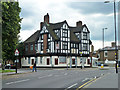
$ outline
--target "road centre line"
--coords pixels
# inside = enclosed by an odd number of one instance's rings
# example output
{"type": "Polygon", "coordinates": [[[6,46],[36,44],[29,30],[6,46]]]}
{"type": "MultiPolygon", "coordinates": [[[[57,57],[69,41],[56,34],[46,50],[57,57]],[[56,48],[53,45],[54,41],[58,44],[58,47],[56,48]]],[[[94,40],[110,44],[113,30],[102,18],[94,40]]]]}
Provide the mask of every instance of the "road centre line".
{"type": "Polygon", "coordinates": [[[86,88],[94,82],[102,78],[103,77],[104,77],[109,74],[111,73],[107,73],[107,74],[103,76],[103,74],[101,78],[100,76],[99,78],[94,80],[94,81],[89,83],[89,84],[84,87],[85,88],[86,88]]]}
{"type": "Polygon", "coordinates": [[[29,81],[31,79],[27,79],[23,80],[17,81],[6,83],[7,85],[15,83],[26,82],[24,81],[29,81]]]}
{"type": "Polygon", "coordinates": [[[78,90],[86,85],[91,82],[95,80],[95,78],[91,80],[90,80],[82,85],[75,90],[78,90]]]}
{"type": "Polygon", "coordinates": [[[67,88],[68,89],[73,87],[77,85],[79,83],[76,83],[72,85],[67,88]]]}

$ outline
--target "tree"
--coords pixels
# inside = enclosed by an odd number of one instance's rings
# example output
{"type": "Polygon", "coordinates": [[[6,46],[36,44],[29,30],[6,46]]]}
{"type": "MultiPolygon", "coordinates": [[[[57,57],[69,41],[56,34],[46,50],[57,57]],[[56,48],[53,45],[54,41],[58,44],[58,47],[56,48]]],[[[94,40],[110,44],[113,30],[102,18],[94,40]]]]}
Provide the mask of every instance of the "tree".
{"type": "Polygon", "coordinates": [[[8,60],[14,60],[15,56],[14,55],[15,50],[19,40],[18,35],[20,32],[21,26],[20,24],[22,20],[19,15],[21,11],[21,7],[20,9],[19,4],[18,2],[2,2],[2,55],[3,61],[8,60]]]}

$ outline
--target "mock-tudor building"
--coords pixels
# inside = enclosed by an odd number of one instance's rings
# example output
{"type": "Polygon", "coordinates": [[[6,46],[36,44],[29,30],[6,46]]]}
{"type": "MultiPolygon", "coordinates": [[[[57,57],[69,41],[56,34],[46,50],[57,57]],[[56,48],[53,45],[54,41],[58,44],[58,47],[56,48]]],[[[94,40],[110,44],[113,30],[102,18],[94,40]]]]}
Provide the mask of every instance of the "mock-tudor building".
{"type": "Polygon", "coordinates": [[[66,20],[62,22],[54,23],[50,23],[49,20],[49,16],[47,12],[47,15],[44,16],[44,22],[41,22],[40,25],[40,30],[38,30],[25,41],[24,40],[25,49],[25,53],[24,57],[22,61],[22,66],[24,67],[29,66],[33,64],[36,59],[37,63],[37,66],[40,67],[68,67],[66,66],[74,67],[78,67],[84,64],[84,66],[90,66],[90,62],[88,60],[87,62],[87,57],[89,57],[90,51],[91,40],[90,39],[90,32],[86,25],[82,25],[82,23],[83,22],[79,21],[76,23],[76,27],[73,27],[69,26],[66,20]]]}

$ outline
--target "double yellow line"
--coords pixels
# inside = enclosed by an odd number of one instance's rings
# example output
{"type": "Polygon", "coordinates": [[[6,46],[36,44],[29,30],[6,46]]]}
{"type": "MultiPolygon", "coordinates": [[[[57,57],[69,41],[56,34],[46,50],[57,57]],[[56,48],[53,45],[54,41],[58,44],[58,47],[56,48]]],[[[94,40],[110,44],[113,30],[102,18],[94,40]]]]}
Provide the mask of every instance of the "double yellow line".
{"type": "Polygon", "coordinates": [[[97,79],[95,78],[85,83],[76,89],[77,90],[78,90],[82,88],[91,82],[97,79]]]}

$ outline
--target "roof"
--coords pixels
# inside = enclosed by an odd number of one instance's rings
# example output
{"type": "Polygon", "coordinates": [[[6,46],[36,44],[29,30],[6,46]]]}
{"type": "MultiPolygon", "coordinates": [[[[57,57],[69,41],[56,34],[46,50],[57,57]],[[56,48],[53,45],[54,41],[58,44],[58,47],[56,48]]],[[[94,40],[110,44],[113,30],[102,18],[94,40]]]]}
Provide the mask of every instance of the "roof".
{"type": "Polygon", "coordinates": [[[26,43],[34,42],[38,39],[40,31],[40,30],[38,30],[33,34],[26,40],[23,42],[26,43]]]}
{"type": "Polygon", "coordinates": [[[76,27],[69,27],[70,31],[70,35],[71,37],[70,38],[71,42],[76,42],[76,43],[80,42],[80,41],[74,33],[77,32],[81,32],[81,26],[80,28],[76,27]]]}
{"type": "MultiPolygon", "coordinates": [[[[102,50],[107,51],[114,51],[115,49],[115,47],[105,47],[101,49],[98,50],[100,51],[104,51],[102,50]]],[[[117,46],[117,50],[120,50],[120,46],[117,46]]]]}
{"type": "MultiPolygon", "coordinates": [[[[88,31],[89,33],[89,31],[86,25],[85,24],[80,27],[73,27],[69,26],[66,20],[64,20],[64,21],[56,23],[51,23],[47,24],[46,22],[42,22],[42,23],[41,27],[45,26],[46,26],[46,28],[50,34],[53,38],[55,40],[60,40],[60,38],[55,34],[54,30],[56,29],[60,30],[64,23],[66,23],[68,26],[70,30],[70,35],[71,37],[70,38],[71,42],[79,43],[80,41],[75,34],[77,32],[81,32],[82,31],[84,27],[86,27],[88,31]]],[[[39,30],[37,31],[27,39],[24,43],[33,42],[34,42],[38,39],[39,35],[39,34],[41,30],[39,30]]],[[[43,28],[41,28],[41,29],[42,29],[43,28]]]]}

